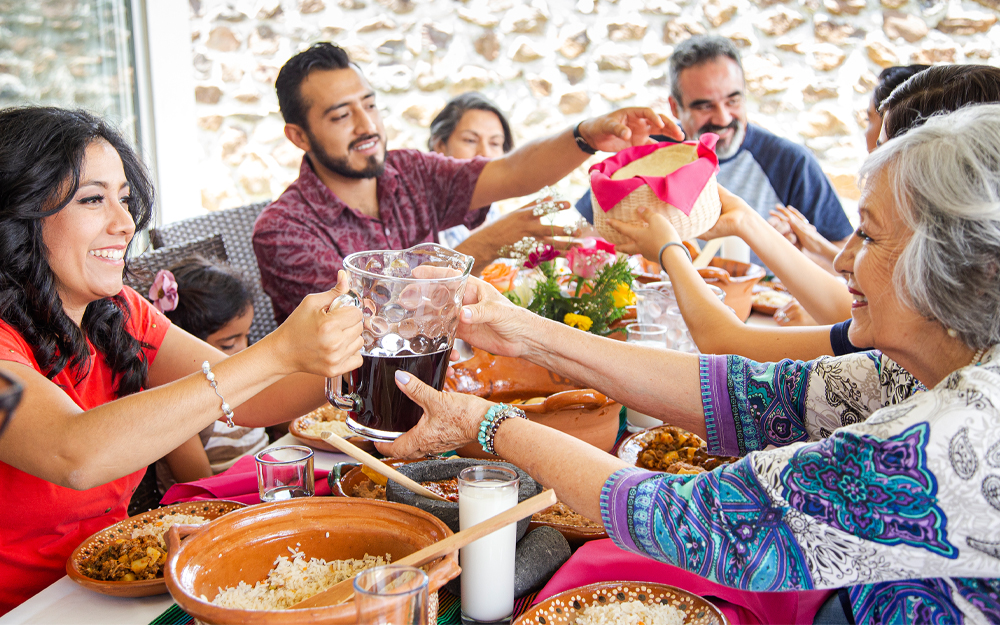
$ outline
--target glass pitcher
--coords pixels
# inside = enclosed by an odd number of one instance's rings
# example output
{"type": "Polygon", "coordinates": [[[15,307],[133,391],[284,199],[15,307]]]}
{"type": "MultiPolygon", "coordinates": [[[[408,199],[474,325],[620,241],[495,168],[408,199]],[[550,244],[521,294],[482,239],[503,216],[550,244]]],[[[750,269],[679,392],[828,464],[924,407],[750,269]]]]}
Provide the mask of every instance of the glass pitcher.
{"type": "Polygon", "coordinates": [[[331,404],[350,412],[346,425],[354,432],[372,440],[391,441],[415,426],[422,414],[422,409],[397,388],[394,377],[396,370],[406,371],[436,389],[441,391],[455,337],[466,284],[474,262],[474,258],[433,243],[424,243],[405,250],[384,250],[357,252],[344,259],[344,269],[348,273],[353,304],[361,308],[363,316],[363,363],[361,367],[343,376],[347,394],[336,393],[331,380],[327,379],[327,397],[331,404]]]}

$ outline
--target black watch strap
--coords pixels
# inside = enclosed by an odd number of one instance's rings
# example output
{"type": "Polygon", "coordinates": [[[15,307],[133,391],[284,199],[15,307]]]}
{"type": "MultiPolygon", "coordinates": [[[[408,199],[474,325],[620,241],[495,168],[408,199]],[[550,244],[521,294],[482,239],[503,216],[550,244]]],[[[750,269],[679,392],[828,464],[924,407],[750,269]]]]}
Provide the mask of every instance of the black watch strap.
{"type": "Polygon", "coordinates": [[[597,150],[592,147],[582,136],[579,129],[580,124],[577,124],[574,128],[573,135],[576,143],[580,150],[587,154],[591,155],[596,154],[597,150]]]}

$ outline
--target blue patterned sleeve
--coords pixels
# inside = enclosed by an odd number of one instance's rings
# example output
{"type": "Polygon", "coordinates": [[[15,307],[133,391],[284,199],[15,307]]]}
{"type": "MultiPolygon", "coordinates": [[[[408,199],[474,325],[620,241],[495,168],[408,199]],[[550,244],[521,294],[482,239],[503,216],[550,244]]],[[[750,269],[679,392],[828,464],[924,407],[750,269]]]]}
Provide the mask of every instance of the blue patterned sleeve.
{"type": "Polygon", "coordinates": [[[702,355],[700,359],[700,382],[710,453],[742,456],[752,451],[761,450],[770,445],[781,446],[809,439],[805,427],[806,397],[811,363],[787,360],[776,363],[760,363],[738,356],[724,356],[702,355]]]}

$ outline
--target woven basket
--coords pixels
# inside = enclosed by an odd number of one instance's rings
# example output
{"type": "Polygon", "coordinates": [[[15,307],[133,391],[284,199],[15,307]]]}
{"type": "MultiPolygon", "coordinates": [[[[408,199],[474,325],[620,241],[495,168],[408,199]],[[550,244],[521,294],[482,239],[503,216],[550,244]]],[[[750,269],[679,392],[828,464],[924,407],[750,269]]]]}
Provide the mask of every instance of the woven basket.
{"type": "MultiPolygon", "coordinates": [[[[614,244],[626,243],[630,241],[607,223],[607,219],[616,219],[623,222],[637,224],[642,223],[637,210],[641,206],[656,210],[665,216],[678,232],[682,241],[696,238],[714,226],[721,213],[721,203],[718,192],[716,176],[712,175],[705,185],[688,215],[660,199],[649,186],[643,184],[630,193],[616,205],[606,212],[598,203],[596,194],[592,194],[594,225],[605,239],[614,244]]],[[[623,180],[637,176],[666,176],[683,166],[698,159],[695,147],[685,144],[678,144],[667,148],[658,150],[629,163],[611,175],[611,180],[623,180]]]]}

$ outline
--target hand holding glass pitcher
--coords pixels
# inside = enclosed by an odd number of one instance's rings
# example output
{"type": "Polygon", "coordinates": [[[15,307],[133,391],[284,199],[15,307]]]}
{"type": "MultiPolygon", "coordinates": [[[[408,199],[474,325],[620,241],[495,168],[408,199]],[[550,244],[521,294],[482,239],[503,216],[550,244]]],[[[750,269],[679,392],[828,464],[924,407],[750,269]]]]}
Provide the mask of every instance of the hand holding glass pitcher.
{"type": "Polygon", "coordinates": [[[394,377],[397,370],[408,372],[438,390],[442,388],[456,331],[467,279],[474,262],[473,258],[432,243],[426,243],[401,251],[366,251],[349,255],[343,263],[350,280],[350,294],[337,299],[361,308],[363,316],[363,366],[343,376],[348,394],[339,394],[331,379],[327,380],[327,399],[334,405],[351,413],[346,424],[353,431],[372,440],[391,441],[417,424],[423,410],[399,390],[394,377]]]}

